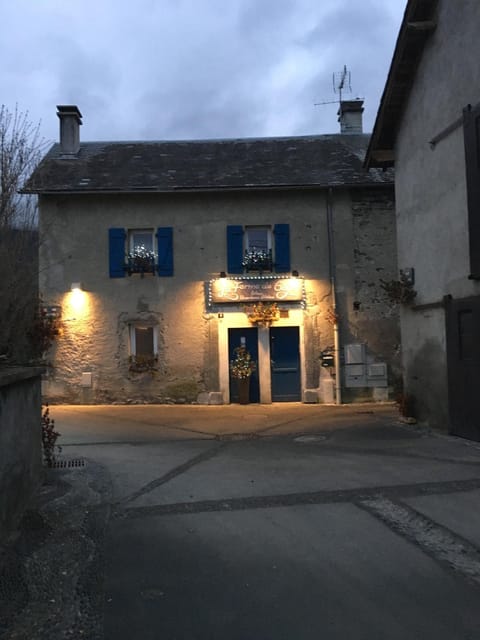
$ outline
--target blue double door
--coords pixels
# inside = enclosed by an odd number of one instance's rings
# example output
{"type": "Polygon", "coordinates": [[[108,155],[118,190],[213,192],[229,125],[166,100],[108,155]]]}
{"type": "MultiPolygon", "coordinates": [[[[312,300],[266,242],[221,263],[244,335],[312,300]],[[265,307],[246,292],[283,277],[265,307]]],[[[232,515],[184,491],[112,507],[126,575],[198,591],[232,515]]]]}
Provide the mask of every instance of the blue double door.
{"type": "MultiPolygon", "coordinates": [[[[272,402],[292,402],[301,400],[301,386],[299,340],[299,327],[270,327],[269,332],[271,391],[272,402]]],[[[244,343],[253,360],[258,364],[258,328],[229,329],[229,360],[234,360],[234,349],[244,343]]],[[[260,385],[268,382],[259,378],[258,366],[256,371],[252,374],[250,384],[250,402],[256,403],[260,402],[260,385]]],[[[238,402],[238,392],[236,380],[230,376],[230,402],[238,402]]]]}

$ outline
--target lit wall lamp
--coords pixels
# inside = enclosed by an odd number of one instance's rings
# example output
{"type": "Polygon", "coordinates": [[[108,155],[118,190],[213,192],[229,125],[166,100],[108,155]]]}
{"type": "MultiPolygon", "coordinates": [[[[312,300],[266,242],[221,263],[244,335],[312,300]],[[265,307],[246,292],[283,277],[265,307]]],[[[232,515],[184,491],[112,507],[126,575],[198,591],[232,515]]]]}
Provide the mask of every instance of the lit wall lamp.
{"type": "Polygon", "coordinates": [[[220,278],[226,278],[226,273],[225,271],[221,271],[220,274],[220,278]]]}
{"type": "Polygon", "coordinates": [[[297,270],[293,270],[291,273],[292,277],[299,277],[299,272],[297,270]]]}
{"type": "Polygon", "coordinates": [[[73,282],[71,285],[71,291],[74,292],[78,292],[83,290],[82,287],[82,283],[80,282],[73,282]]]}

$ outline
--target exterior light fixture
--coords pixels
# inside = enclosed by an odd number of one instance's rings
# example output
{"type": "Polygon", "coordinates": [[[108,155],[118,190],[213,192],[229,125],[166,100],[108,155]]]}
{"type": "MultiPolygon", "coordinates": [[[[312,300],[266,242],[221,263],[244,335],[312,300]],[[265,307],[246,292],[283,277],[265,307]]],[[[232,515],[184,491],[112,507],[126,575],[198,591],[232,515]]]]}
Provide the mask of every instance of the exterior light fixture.
{"type": "Polygon", "coordinates": [[[225,271],[221,271],[220,274],[220,276],[218,277],[222,278],[226,278],[226,273],[225,271]]]}
{"type": "Polygon", "coordinates": [[[71,291],[73,292],[77,292],[82,291],[82,286],[81,282],[73,282],[71,285],[71,291]]]}
{"type": "Polygon", "coordinates": [[[415,283],[415,272],[414,268],[403,268],[405,269],[400,269],[400,279],[406,284],[410,285],[414,285],[415,283]]]}
{"type": "Polygon", "coordinates": [[[298,277],[299,276],[299,272],[297,270],[293,270],[291,274],[293,278],[294,277],[298,277]]]}

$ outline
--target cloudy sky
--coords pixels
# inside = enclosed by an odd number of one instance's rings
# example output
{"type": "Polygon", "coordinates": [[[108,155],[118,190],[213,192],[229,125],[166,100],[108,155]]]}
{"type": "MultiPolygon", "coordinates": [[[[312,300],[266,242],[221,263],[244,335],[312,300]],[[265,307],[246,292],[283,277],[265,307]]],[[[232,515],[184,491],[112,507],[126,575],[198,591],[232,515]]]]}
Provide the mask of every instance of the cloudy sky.
{"type": "Polygon", "coordinates": [[[58,136],[57,104],[77,104],[83,116],[82,140],[183,139],[271,136],[338,133],[335,103],[315,107],[315,103],[338,100],[333,90],[332,75],[347,66],[351,73],[351,93],[344,93],[345,98],[365,98],[364,131],[371,131],[407,0],[134,0],[85,0],[74,2],[63,0],[0,0],[2,35],[0,42],[0,103],[29,112],[30,121],[41,124],[41,136],[54,142],[58,136]]]}

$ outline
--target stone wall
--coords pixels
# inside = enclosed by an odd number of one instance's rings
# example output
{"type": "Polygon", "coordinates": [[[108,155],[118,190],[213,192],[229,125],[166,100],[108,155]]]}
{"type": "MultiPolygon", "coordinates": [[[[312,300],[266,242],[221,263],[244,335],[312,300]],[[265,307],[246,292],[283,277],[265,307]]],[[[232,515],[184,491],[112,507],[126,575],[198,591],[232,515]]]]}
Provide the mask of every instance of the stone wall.
{"type": "MultiPolygon", "coordinates": [[[[401,374],[400,355],[399,305],[392,305],[381,286],[382,280],[387,281],[396,278],[398,273],[395,231],[395,204],[393,188],[383,187],[379,188],[360,188],[336,194],[333,204],[336,268],[337,300],[340,323],[340,346],[359,343],[365,345],[366,364],[382,362],[388,365],[388,388],[384,391],[391,399],[401,374]]],[[[375,387],[344,388],[342,397],[345,402],[357,400],[370,400],[375,398],[375,387]]]]}
{"type": "Polygon", "coordinates": [[[40,382],[41,368],[7,368],[0,371],[0,544],[4,541],[17,524],[30,499],[40,484],[42,464],[41,425],[41,405],[40,382]]]}
{"type": "Polygon", "coordinates": [[[354,298],[350,315],[350,325],[349,330],[352,337],[363,336],[367,349],[376,361],[383,361],[389,363],[392,382],[400,375],[400,351],[399,306],[390,302],[382,286],[382,281],[389,281],[398,278],[398,271],[396,254],[395,205],[392,191],[384,189],[360,189],[352,192],[352,211],[354,258],[354,298]]]}

